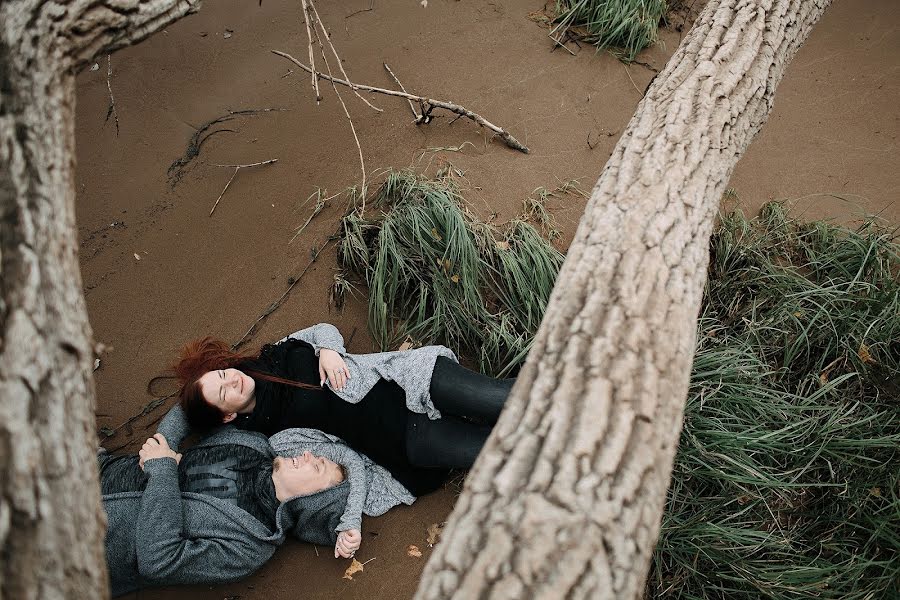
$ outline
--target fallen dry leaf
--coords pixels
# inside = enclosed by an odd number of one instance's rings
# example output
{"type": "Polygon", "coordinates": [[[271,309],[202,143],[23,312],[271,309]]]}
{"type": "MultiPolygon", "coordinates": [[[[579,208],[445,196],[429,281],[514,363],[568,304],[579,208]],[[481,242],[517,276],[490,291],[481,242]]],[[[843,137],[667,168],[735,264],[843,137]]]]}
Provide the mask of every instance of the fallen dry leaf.
{"type": "Polygon", "coordinates": [[[408,556],[418,558],[422,556],[422,553],[418,547],[414,545],[409,545],[407,551],[408,556]]]}
{"type": "Polygon", "coordinates": [[[449,278],[455,283],[459,283],[460,279],[460,276],[457,274],[455,274],[449,278]]]}
{"type": "Polygon", "coordinates": [[[443,524],[434,523],[430,525],[427,529],[427,538],[426,540],[430,547],[435,545],[438,541],[443,530],[443,524]]]}
{"type": "Polygon", "coordinates": [[[876,362],[873,358],[866,344],[861,344],[858,351],[858,356],[863,363],[874,363],[876,362]]]}
{"type": "Polygon", "coordinates": [[[359,572],[364,571],[364,567],[362,563],[353,558],[351,564],[346,570],[343,576],[344,580],[345,579],[353,580],[353,575],[359,572]]]}

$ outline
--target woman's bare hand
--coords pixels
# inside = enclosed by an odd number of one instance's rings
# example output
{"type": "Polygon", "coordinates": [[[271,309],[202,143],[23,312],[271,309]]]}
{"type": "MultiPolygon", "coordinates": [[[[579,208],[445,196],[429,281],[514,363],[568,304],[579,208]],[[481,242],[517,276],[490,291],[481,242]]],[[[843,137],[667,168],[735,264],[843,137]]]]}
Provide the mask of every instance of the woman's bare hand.
{"type": "Polygon", "coordinates": [[[176,459],[176,463],[180,463],[182,455],[172,450],[169,446],[165,437],[162,434],[158,433],[146,441],[139,452],[139,465],[143,470],[145,461],[153,459],[168,457],[176,459]]]}
{"type": "Polygon", "coordinates": [[[341,557],[346,558],[354,557],[355,551],[359,549],[361,542],[361,532],[355,529],[339,532],[337,542],[335,548],[335,558],[341,557]]]}
{"type": "Polygon", "coordinates": [[[329,349],[321,348],[319,352],[319,373],[322,386],[327,378],[333,390],[338,391],[343,390],[347,382],[350,378],[349,370],[344,360],[339,353],[329,349]]]}

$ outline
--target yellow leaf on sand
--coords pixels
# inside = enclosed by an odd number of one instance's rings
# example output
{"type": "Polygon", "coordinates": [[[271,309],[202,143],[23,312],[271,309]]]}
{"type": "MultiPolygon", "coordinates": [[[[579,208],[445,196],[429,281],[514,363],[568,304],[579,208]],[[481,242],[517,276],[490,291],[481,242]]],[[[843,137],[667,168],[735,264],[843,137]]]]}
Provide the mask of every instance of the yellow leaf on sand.
{"type": "Polygon", "coordinates": [[[432,546],[437,543],[443,530],[443,524],[434,523],[430,525],[427,529],[427,538],[426,540],[429,545],[432,546]]]}
{"type": "Polygon", "coordinates": [[[351,564],[346,570],[342,578],[346,579],[353,580],[353,574],[364,571],[364,567],[362,563],[353,558],[351,564]]]}
{"type": "Polygon", "coordinates": [[[418,547],[414,545],[409,545],[407,551],[408,556],[418,558],[422,556],[422,553],[418,547]]]}
{"type": "Polygon", "coordinates": [[[861,361],[868,364],[877,362],[873,358],[866,344],[861,344],[858,351],[858,355],[861,361]]]}

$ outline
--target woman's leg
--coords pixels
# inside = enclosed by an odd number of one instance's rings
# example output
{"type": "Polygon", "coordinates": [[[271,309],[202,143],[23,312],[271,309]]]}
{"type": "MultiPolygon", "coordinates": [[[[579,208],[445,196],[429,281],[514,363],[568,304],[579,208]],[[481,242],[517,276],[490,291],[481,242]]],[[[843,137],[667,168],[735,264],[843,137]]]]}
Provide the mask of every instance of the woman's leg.
{"type": "Polygon", "coordinates": [[[490,426],[472,423],[448,415],[436,420],[430,420],[427,416],[419,414],[410,414],[407,421],[407,456],[412,464],[417,467],[470,468],[477,457],[492,429],[490,426]]]}
{"type": "Polygon", "coordinates": [[[430,384],[430,392],[433,403],[442,412],[491,424],[495,424],[516,379],[496,379],[467,369],[447,357],[439,356],[436,361],[430,384]]]}

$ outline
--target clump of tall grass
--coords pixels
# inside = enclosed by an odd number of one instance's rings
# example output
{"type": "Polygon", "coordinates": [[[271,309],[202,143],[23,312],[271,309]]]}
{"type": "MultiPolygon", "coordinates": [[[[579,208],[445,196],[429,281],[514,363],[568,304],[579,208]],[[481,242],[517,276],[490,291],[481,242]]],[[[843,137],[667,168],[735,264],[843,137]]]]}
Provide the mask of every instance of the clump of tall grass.
{"type": "Polygon", "coordinates": [[[666,0],[557,0],[555,25],[550,34],[558,39],[567,34],[595,45],[600,49],[610,49],[622,60],[633,61],[638,53],[658,39],[658,26],[666,10],[666,0]]]}
{"type": "Polygon", "coordinates": [[[825,223],[800,224],[787,218],[780,204],[767,204],[758,220],[749,221],[739,214],[727,215],[712,239],[710,267],[684,425],[659,541],[647,590],[648,598],[720,599],[799,598],[870,599],[896,597],[900,580],[900,297],[900,250],[893,233],[870,222],[855,231],[825,223]]]}
{"type": "MultiPolygon", "coordinates": [[[[646,595],[648,599],[864,599],[896,598],[900,573],[900,249],[895,232],[870,222],[854,230],[822,222],[804,224],[788,219],[781,205],[772,203],[753,221],[736,212],[724,216],[711,241],[711,256],[682,435],[646,595]]],[[[513,372],[525,360],[563,258],[531,225],[519,219],[500,229],[472,217],[449,178],[431,181],[401,171],[390,174],[374,200],[382,215],[366,220],[353,211],[343,220],[341,263],[362,276],[369,289],[369,326],[383,349],[394,348],[408,336],[421,343],[442,343],[479,362],[481,370],[498,375],[513,372]]]]}
{"type": "Polygon", "coordinates": [[[441,343],[477,360],[480,370],[497,375],[507,375],[522,363],[538,327],[563,257],[528,223],[518,218],[502,227],[480,221],[467,210],[452,177],[426,179],[407,171],[390,172],[370,204],[381,213],[370,220],[353,211],[343,218],[339,254],[342,266],[362,278],[368,288],[368,326],[381,349],[392,349],[407,338],[423,343],[441,343]]]}

